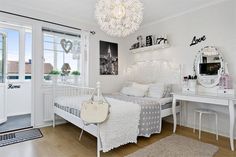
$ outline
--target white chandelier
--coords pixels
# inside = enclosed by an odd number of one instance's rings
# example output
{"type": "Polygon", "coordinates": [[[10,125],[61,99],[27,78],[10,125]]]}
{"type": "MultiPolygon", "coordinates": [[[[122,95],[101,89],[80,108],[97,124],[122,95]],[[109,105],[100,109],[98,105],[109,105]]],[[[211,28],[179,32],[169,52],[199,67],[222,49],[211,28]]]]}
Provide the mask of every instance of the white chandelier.
{"type": "Polygon", "coordinates": [[[143,17],[143,4],[138,0],[98,0],[96,4],[95,15],[98,22],[98,23],[103,31],[112,36],[124,37],[136,31],[139,27],[142,21],[143,17]]]}

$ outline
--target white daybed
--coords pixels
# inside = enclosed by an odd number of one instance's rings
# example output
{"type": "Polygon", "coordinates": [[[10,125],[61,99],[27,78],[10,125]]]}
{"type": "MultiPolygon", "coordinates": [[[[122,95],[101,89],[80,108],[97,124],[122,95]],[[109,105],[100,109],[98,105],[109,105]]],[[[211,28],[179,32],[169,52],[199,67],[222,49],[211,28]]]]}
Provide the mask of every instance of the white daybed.
{"type": "MultiPolygon", "coordinates": [[[[119,118],[115,119],[117,123],[121,123],[123,128],[129,128],[125,131],[129,131],[133,129],[134,132],[142,132],[140,126],[143,121],[142,131],[144,129],[144,134],[137,133],[134,137],[123,143],[120,145],[132,142],[137,142],[137,136],[151,136],[149,135],[145,135],[145,130],[149,131],[154,129],[153,133],[157,133],[156,128],[153,128],[154,125],[156,118],[159,122],[160,127],[161,125],[161,119],[167,116],[172,115],[172,107],[170,101],[164,101],[164,103],[159,103],[159,108],[151,105],[149,110],[146,110],[147,107],[141,105],[140,102],[148,102],[152,104],[156,102],[149,99],[147,100],[141,99],[137,101],[129,101],[130,97],[121,98],[124,96],[115,95],[104,96],[110,101],[111,109],[114,104],[115,111],[114,108],[110,114],[110,119],[107,120],[105,126],[92,124],[86,126],[80,118],[79,115],[79,110],[81,102],[85,100],[88,100],[92,93],[96,90],[98,100],[100,96],[100,83],[98,82],[96,88],[89,88],[83,87],[83,88],[70,85],[60,84],[55,84],[53,92],[54,100],[54,110],[53,127],[55,127],[55,114],[63,118],[69,122],[81,128],[85,131],[96,137],[97,137],[97,156],[100,157],[100,150],[106,151],[111,149],[104,148],[107,146],[102,144],[103,138],[111,136],[115,139],[117,135],[118,141],[122,139],[119,134],[112,133],[116,130],[113,130],[105,132],[106,136],[102,135],[101,129],[105,130],[106,129],[113,128],[114,126],[109,127],[109,125],[114,125],[114,118],[113,114],[121,117],[128,117],[127,120],[131,121],[131,122],[124,123],[124,118],[119,118]],[[119,108],[125,108],[125,110],[119,112],[124,112],[122,116],[114,112],[121,109],[117,109],[118,104],[122,106],[119,108]],[[149,127],[145,129],[145,125],[147,125],[143,123],[148,119],[153,119],[153,120],[147,122],[149,127]],[[160,117],[154,116],[153,114],[158,112],[160,110],[160,117]],[[145,115],[145,109],[147,114],[148,115],[141,117],[141,115],[143,112],[145,115]],[[132,121],[132,117],[136,114],[136,118],[134,117],[132,121]],[[113,118],[113,122],[109,123],[113,118]],[[140,120],[144,118],[144,121],[140,120]],[[142,106],[138,108],[137,106],[142,106]],[[139,123],[135,125],[135,123],[139,123]],[[152,114],[152,117],[150,115],[152,114]]],[[[152,63],[155,67],[159,62],[152,63]]],[[[177,112],[180,112],[180,107],[178,105],[177,112]]],[[[115,143],[113,148],[120,146],[115,143]]],[[[174,70],[168,66],[168,71],[174,70]]],[[[166,77],[167,71],[165,71],[163,76],[166,77]]],[[[180,71],[174,71],[178,73],[178,76],[180,73],[180,71]]],[[[145,67],[144,63],[141,67],[145,67]]],[[[164,70],[163,67],[160,69],[164,70]]],[[[158,131],[160,132],[161,127],[158,131]]],[[[148,64],[150,67],[150,62],[148,64]]],[[[133,97],[132,99],[137,99],[133,97]]],[[[131,74],[134,76],[134,73],[131,74]]],[[[173,79],[173,75],[171,78],[173,79]]]]}

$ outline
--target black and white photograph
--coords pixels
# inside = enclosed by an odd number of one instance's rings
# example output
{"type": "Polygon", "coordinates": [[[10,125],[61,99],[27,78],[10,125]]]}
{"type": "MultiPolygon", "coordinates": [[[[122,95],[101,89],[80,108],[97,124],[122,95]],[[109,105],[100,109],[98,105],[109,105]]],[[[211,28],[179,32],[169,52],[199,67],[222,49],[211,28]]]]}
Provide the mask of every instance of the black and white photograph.
{"type": "Polygon", "coordinates": [[[100,75],[118,75],[118,45],[117,43],[113,43],[104,41],[100,41],[100,75]]]}

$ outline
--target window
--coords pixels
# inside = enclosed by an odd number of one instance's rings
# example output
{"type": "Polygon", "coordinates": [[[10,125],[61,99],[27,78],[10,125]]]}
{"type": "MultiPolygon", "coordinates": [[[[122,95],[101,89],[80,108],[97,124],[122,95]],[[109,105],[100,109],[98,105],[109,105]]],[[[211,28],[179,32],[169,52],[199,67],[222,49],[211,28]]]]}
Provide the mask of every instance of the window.
{"type": "Polygon", "coordinates": [[[32,59],[32,35],[31,30],[26,30],[25,35],[25,80],[27,80],[31,79],[32,59]]]}
{"type": "Polygon", "coordinates": [[[5,56],[4,51],[5,51],[3,46],[5,41],[5,38],[3,34],[1,32],[0,35],[0,83],[3,83],[4,81],[4,54],[5,56]]]}
{"type": "Polygon", "coordinates": [[[31,79],[31,74],[32,54],[32,32],[30,28],[16,25],[8,24],[4,24],[0,23],[0,32],[4,32],[6,35],[7,40],[6,45],[6,72],[6,76],[8,80],[15,80],[24,81],[26,78],[27,80],[31,79]]]}
{"type": "Polygon", "coordinates": [[[20,47],[19,49],[20,43],[20,32],[17,30],[6,28],[8,29],[2,29],[2,31],[6,33],[7,37],[7,79],[19,79],[19,61],[20,47]]]}
{"type": "Polygon", "coordinates": [[[64,63],[68,63],[70,67],[70,72],[74,71],[78,71],[82,74],[83,68],[82,70],[81,63],[83,59],[83,53],[80,52],[80,49],[81,39],[80,35],[69,34],[65,34],[58,32],[59,33],[52,32],[47,30],[46,32],[44,29],[43,33],[44,47],[44,79],[46,80],[50,80],[49,74],[52,70],[56,70],[61,72],[63,67],[64,63]],[[65,43],[64,49],[63,48],[61,42],[63,39],[65,43]],[[65,50],[63,49],[71,50],[69,52],[65,52],[65,50]],[[70,46],[71,43],[71,48],[70,46]]]}

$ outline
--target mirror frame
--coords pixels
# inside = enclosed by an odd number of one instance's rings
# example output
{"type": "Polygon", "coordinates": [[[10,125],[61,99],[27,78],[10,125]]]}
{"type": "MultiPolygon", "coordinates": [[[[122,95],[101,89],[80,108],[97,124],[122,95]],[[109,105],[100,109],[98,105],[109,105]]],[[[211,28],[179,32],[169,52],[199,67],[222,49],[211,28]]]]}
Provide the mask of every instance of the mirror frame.
{"type": "Polygon", "coordinates": [[[211,88],[217,86],[219,84],[220,78],[224,71],[224,65],[225,67],[224,63],[225,64],[223,56],[216,47],[212,46],[207,46],[203,48],[197,53],[197,55],[195,57],[193,71],[194,69],[194,72],[197,77],[198,83],[203,86],[207,88],[211,88]],[[205,76],[202,76],[199,72],[199,64],[200,58],[204,53],[206,49],[210,49],[208,48],[213,49],[215,49],[215,51],[219,56],[219,62],[221,63],[221,67],[220,68],[217,77],[218,75],[218,77],[214,79],[214,83],[210,84],[205,83],[203,77],[205,76]]]}

